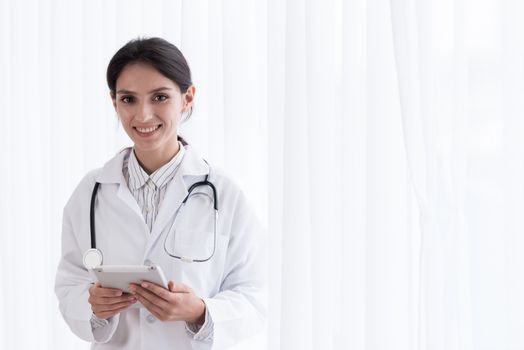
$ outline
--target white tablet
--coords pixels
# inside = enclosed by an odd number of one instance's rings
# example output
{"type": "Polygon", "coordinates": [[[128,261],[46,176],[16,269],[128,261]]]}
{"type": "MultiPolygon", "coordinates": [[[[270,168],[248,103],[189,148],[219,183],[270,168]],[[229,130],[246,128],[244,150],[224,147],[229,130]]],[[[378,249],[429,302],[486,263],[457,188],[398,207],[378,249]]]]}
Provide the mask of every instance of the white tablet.
{"type": "MultiPolygon", "coordinates": [[[[129,265],[103,265],[92,269],[96,276],[102,287],[111,288],[116,288],[128,293],[128,288],[131,283],[139,284],[143,281],[151,282],[161,286],[167,289],[167,281],[160,267],[161,266],[129,265]]],[[[141,305],[138,301],[133,307],[141,307],[141,305]]]]}

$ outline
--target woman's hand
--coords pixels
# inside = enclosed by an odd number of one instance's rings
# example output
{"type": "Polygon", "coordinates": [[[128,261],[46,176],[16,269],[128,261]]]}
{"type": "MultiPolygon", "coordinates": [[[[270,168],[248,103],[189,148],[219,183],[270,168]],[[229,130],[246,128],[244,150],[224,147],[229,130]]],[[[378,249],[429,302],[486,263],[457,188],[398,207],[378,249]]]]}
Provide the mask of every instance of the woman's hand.
{"type": "Polygon", "coordinates": [[[136,297],[128,294],[124,294],[121,290],[112,288],[103,288],[99,282],[98,282],[89,288],[89,295],[88,301],[91,305],[91,309],[96,316],[101,319],[106,319],[122,311],[137,301],[136,297]]]}
{"type": "Polygon", "coordinates": [[[169,281],[167,289],[155,284],[148,282],[142,282],[140,285],[136,284],[131,284],[129,288],[130,293],[136,296],[139,301],[158,319],[162,321],[177,321],[182,320],[190,323],[202,325],[205,319],[205,304],[190,288],[182,284],[175,285],[173,281],[169,281]]]}

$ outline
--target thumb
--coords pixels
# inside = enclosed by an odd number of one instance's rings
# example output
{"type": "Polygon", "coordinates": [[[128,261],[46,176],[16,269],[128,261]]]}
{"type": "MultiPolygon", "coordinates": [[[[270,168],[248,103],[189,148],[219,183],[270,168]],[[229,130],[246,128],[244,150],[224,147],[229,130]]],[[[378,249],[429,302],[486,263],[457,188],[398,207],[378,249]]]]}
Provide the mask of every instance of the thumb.
{"type": "Polygon", "coordinates": [[[177,283],[176,286],[174,282],[170,280],[168,283],[168,287],[169,291],[176,293],[191,293],[191,289],[183,284],[181,283],[177,283]]]}
{"type": "Polygon", "coordinates": [[[97,283],[92,284],[89,288],[88,290],[90,294],[95,293],[97,288],[101,288],[101,286],[100,282],[95,282],[97,283]]]}

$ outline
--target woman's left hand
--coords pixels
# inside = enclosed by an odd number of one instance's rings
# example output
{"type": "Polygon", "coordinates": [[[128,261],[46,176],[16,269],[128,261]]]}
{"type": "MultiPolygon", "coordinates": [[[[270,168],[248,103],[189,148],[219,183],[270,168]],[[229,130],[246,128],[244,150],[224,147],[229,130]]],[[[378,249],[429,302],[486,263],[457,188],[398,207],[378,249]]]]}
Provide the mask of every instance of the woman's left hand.
{"type": "Polygon", "coordinates": [[[147,282],[143,282],[140,284],[130,284],[129,288],[129,292],[137,297],[138,301],[154,315],[158,319],[162,321],[178,321],[182,320],[190,323],[202,325],[204,323],[206,307],[202,299],[195,295],[192,289],[180,283],[175,285],[174,281],[169,281],[167,289],[153,283],[147,282]]]}

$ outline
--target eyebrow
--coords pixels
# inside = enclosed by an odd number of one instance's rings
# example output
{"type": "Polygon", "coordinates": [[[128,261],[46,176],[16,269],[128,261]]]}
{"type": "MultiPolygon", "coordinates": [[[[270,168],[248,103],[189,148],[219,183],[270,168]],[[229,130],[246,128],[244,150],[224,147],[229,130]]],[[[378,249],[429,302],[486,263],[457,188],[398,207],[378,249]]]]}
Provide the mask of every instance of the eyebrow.
{"type": "MultiPolygon", "coordinates": [[[[167,90],[171,90],[171,88],[169,87],[159,87],[161,88],[157,88],[147,93],[150,94],[161,91],[167,90]]],[[[136,93],[132,91],[124,89],[121,89],[117,91],[117,94],[130,94],[135,95],[136,93]]]]}

